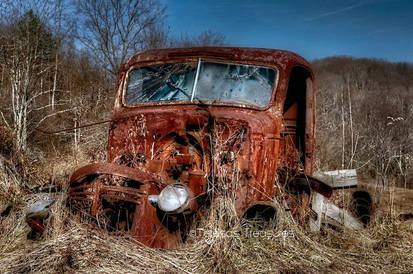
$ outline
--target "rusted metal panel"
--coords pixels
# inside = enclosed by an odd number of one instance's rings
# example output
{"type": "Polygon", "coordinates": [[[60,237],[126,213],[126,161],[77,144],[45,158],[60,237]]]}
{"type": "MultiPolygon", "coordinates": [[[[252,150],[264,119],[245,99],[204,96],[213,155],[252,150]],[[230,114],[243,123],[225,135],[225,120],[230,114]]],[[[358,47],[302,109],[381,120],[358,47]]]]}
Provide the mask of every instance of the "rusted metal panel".
{"type": "Polygon", "coordinates": [[[85,177],[90,175],[99,174],[110,174],[127,178],[140,182],[146,183],[151,181],[161,185],[161,180],[155,175],[150,173],[146,170],[139,169],[135,168],[131,168],[126,166],[118,165],[107,163],[96,163],[94,164],[90,164],[83,167],[75,171],[72,175],[70,179],[70,184],[72,184],[76,181],[80,180],[85,177]]]}
{"type": "Polygon", "coordinates": [[[306,117],[305,140],[306,145],[305,150],[305,174],[313,174],[313,168],[314,156],[313,158],[315,143],[314,145],[315,139],[315,87],[313,83],[312,79],[308,78],[306,80],[306,117]]]}
{"type": "MultiPolygon", "coordinates": [[[[286,137],[288,132],[286,120],[289,114],[282,114],[292,67],[301,67],[308,71],[305,117],[305,153],[304,172],[312,176],[314,153],[314,110],[315,96],[312,72],[309,63],[294,53],[278,50],[235,48],[209,48],[151,50],[132,56],[120,69],[113,116],[110,126],[108,145],[108,163],[92,164],[79,169],[72,175],[69,193],[71,206],[78,215],[96,218],[99,225],[111,231],[129,232],[134,238],[151,247],[173,248],[185,238],[185,232],[191,224],[190,220],[199,207],[206,207],[216,196],[227,195],[233,199],[236,211],[241,216],[252,206],[261,202],[269,202],[281,195],[279,188],[275,188],[275,181],[280,180],[279,169],[298,169],[297,165],[292,163],[290,150],[294,148],[295,138],[290,145],[286,137]],[[125,96],[128,73],[134,68],[169,63],[198,62],[202,59],[216,63],[244,64],[269,67],[277,72],[269,104],[265,106],[215,101],[211,102],[173,101],[148,102],[130,106],[125,103],[125,96]],[[149,202],[149,197],[161,197],[165,186],[182,184],[191,200],[190,206],[181,214],[167,214],[149,202]]],[[[317,180],[310,180],[309,187],[328,197],[332,189],[317,180]]],[[[283,188],[289,182],[285,180],[280,183],[283,188]]],[[[302,203],[309,209],[309,199],[302,203]]],[[[297,109],[291,115],[297,116],[297,109]]]]}

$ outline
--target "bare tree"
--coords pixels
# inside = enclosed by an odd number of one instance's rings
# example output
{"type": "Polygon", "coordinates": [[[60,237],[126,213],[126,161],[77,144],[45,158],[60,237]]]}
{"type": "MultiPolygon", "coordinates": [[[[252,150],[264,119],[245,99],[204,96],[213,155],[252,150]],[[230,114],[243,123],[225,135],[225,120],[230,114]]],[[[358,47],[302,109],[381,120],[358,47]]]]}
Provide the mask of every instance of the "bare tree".
{"type": "Polygon", "coordinates": [[[164,20],[165,14],[165,8],[161,3],[155,0],[78,0],[77,4],[80,15],[79,18],[83,19],[82,24],[82,28],[79,32],[79,38],[83,45],[89,49],[100,63],[104,64],[109,73],[116,75],[122,63],[125,63],[127,57],[144,48],[145,42],[145,37],[150,29],[164,20]]]}
{"type": "Polygon", "coordinates": [[[11,106],[13,122],[13,126],[16,136],[16,144],[19,149],[26,150],[28,130],[28,115],[32,110],[32,106],[36,98],[43,94],[43,91],[33,90],[34,84],[40,76],[48,70],[50,62],[56,48],[56,44],[51,34],[37,16],[30,10],[19,19],[15,25],[11,26],[2,38],[2,42],[0,48],[2,55],[2,65],[4,66],[10,82],[11,96],[11,106]]]}
{"type": "Polygon", "coordinates": [[[167,48],[171,46],[171,42],[169,40],[169,32],[165,27],[164,25],[160,24],[156,24],[151,26],[144,31],[144,39],[142,45],[142,50],[159,49],[163,48],[167,48]]]}
{"type": "Polygon", "coordinates": [[[213,46],[223,46],[227,44],[226,38],[225,35],[219,32],[214,32],[210,30],[209,30],[201,32],[198,36],[194,36],[184,35],[179,39],[171,41],[171,46],[176,47],[190,47],[213,46]]]}
{"type": "MultiPolygon", "coordinates": [[[[56,36],[57,30],[54,23],[63,21],[56,17],[56,13],[62,15],[63,6],[61,5],[62,1],[25,1],[9,1],[6,8],[1,13],[3,31],[0,36],[0,64],[2,72],[2,83],[6,83],[2,88],[2,92],[7,95],[7,101],[10,100],[10,107],[3,108],[1,112],[1,118],[6,125],[14,130],[16,146],[20,150],[27,150],[27,139],[33,129],[29,125],[46,119],[51,116],[47,111],[53,104],[44,104],[42,98],[52,91],[56,92],[57,68],[58,63],[56,59],[62,40],[56,36]],[[54,77],[55,81],[53,88],[47,85],[50,73],[55,67],[54,77]],[[5,116],[3,111],[7,113],[5,116]]],[[[60,27],[59,32],[64,32],[60,27]]]]}
{"type": "MultiPolygon", "coordinates": [[[[64,0],[55,0],[54,5],[55,11],[52,17],[50,18],[49,23],[51,26],[55,39],[59,44],[59,48],[62,48],[66,40],[74,36],[75,24],[71,15],[70,14],[69,6],[64,3],[64,0]]],[[[56,94],[58,90],[58,86],[59,62],[59,55],[62,51],[57,50],[55,54],[55,60],[53,76],[53,86],[51,90],[50,98],[49,103],[51,105],[51,109],[55,111],[56,98],[56,94]]]]}

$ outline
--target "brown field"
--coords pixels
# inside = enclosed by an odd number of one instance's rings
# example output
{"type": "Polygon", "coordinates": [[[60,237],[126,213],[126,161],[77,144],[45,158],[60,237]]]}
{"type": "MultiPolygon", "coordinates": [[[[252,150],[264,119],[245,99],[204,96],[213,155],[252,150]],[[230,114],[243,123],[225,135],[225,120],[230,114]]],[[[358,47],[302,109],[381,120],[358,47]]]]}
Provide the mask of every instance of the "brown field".
{"type": "MultiPolygon", "coordinates": [[[[413,190],[393,187],[384,189],[375,187],[375,182],[371,180],[361,180],[361,187],[367,189],[373,194],[375,203],[375,214],[372,221],[365,229],[358,231],[343,230],[337,231],[326,228],[319,232],[310,232],[297,225],[286,212],[280,210],[276,230],[252,231],[242,229],[237,219],[231,212],[231,205],[224,199],[213,205],[213,210],[201,222],[200,228],[194,232],[192,238],[178,250],[169,251],[148,248],[135,243],[126,236],[113,236],[101,231],[96,230],[86,224],[79,224],[70,219],[65,208],[65,193],[52,194],[30,194],[20,186],[9,170],[7,175],[4,168],[1,172],[0,212],[4,212],[8,205],[12,205],[11,211],[0,216],[0,267],[2,273],[58,273],[87,272],[91,273],[176,272],[194,273],[201,272],[285,272],[289,271],[312,272],[326,271],[343,272],[410,272],[413,268],[413,219],[406,221],[400,220],[399,214],[413,213],[413,190]],[[25,212],[31,204],[40,199],[51,197],[58,199],[53,208],[53,226],[49,226],[43,238],[37,241],[28,240],[27,235],[30,230],[25,221],[25,212]]],[[[55,180],[65,182],[73,167],[65,160],[53,162],[54,168],[46,167],[54,171],[55,180]]],[[[347,196],[345,192],[336,194],[335,198],[344,203],[347,196]]],[[[84,164],[83,160],[69,159],[73,163],[80,166],[84,164]]]]}

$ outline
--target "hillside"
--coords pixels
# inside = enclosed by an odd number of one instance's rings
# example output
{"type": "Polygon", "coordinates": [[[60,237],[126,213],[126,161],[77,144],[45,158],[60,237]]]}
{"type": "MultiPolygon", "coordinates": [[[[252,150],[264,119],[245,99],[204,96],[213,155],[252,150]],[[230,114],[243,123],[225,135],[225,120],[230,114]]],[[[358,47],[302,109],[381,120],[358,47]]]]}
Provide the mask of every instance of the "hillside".
{"type": "Polygon", "coordinates": [[[381,185],[395,184],[405,187],[413,183],[413,130],[412,126],[413,120],[413,64],[405,63],[392,63],[381,60],[371,59],[357,59],[349,57],[332,57],[314,61],[313,68],[315,72],[317,91],[317,165],[320,170],[330,170],[348,168],[357,168],[359,173],[374,177],[381,185]]]}

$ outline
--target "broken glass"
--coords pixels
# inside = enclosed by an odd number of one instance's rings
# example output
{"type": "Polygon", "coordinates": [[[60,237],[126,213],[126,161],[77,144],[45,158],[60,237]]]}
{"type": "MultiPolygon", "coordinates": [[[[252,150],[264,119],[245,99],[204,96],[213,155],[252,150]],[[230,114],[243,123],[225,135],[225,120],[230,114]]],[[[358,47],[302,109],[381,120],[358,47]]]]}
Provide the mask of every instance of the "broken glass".
{"type": "Polygon", "coordinates": [[[128,84],[126,92],[126,103],[129,105],[135,105],[141,103],[167,101],[187,101],[208,103],[223,102],[242,104],[264,107],[269,103],[271,96],[276,74],[275,69],[264,67],[251,65],[210,62],[200,60],[200,67],[195,62],[166,64],[136,68],[130,71],[128,75],[128,84]]]}
{"type": "Polygon", "coordinates": [[[196,63],[179,63],[177,64],[166,64],[136,68],[129,72],[128,77],[128,83],[126,95],[126,103],[129,105],[134,105],[138,103],[165,101],[175,101],[190,100],[194,80],[197,66],[196,63]]]}

